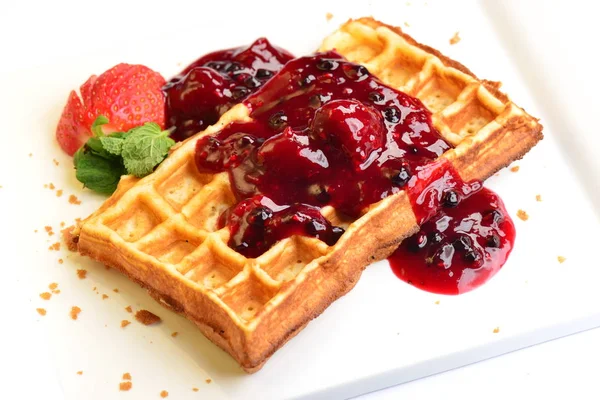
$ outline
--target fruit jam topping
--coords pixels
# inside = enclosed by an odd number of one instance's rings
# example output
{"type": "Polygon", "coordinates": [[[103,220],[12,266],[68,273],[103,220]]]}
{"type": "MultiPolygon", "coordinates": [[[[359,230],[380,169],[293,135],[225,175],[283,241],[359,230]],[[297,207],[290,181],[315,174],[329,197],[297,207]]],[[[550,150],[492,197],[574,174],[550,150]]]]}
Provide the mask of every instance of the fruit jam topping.
{"type": "MultiPolygon", "coordinates": [[[[491,190],[484,188],[478,191],[467,193],[463,190],[444,190],[441,198],[443,207],[439,212],[421,226],[421,230],[415,235],[405,240],[389,259],[393,271],[401,279],[421,289],[431,292],[443,294],[461,294],[480,286],[493,276],[505,263],[513,247],[515,236],[515,228],[500,198],[491,190]]],[[[464,188],[468,186],[459,181],[453,187],[464,188]]]]}
{"type": "Polygon", "coordinates": [[[267,39],[261,38],[248,46],[214,52],[201,57],[172,79],[163,88],[166,101],[165,108],[168,126],[174,126],[176,129],[172,136],[176,140],[183,140],[203,130],[208,126],[217,122],[220,116],[234,105],[240,102],[263,85],[266,81],[280,70],[285,63],[293,58],[289,52],[271,45],[267,39]]]}
{"type": "Polygon", "coordinates": [[[229,245],[240,253],[250,257],[257,257],[262,254],[278,241],[293,235],[311,236],[317,238],[330,245],[334,245],[344,232],[342,228],[332,226],[328,220],[321,214],[319,208],[304,204],[296,204],[280,206],[260,194],[240,202],[221,217],[220,226],[229,226],[231,237],[229,245]]]}
{"type": "Polygon", "coordinates": [[[402,190],[420,167],[433,161],[450,147],[441,138],[431,123],[431,114],[419,100],[386,86],[370,74],[365,67],[348,62],[333,51],[289,61],[279,73],[254,94],[245,99],[245,103],[252,111],[252,122],[230,124],[215,136],[202,138],[197,142],[196,163],[200,170],[227,171],[238,201],[261,193],[282,206],[301,203],[320,207],[330,205],[351,216],[358,216],[365,207],[402,190]]]}

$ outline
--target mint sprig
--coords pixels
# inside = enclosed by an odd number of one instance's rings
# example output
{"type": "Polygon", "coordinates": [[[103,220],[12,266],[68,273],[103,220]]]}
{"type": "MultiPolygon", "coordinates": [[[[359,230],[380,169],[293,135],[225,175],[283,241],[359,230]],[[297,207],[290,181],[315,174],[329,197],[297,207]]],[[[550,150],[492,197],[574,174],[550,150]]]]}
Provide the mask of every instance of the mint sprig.
{"type": "Polygon", "coordinates": [[[109,122],[105,116],[99,116],[94,122],[91,128],[93,135],[86,143],[74,156],[74,161],[77,179],[90,189],[102,193],[109,194],[113,193],[117,186],[121,175],[128,174],[140,177],[150,174],[158,164],[164,160],[175,141],[169,137],[169,131],[162,131],[159,125],[151,122],[132,129],[127,132],[117,132],[107,135],[103,133],[102,126],[109,122]]]}

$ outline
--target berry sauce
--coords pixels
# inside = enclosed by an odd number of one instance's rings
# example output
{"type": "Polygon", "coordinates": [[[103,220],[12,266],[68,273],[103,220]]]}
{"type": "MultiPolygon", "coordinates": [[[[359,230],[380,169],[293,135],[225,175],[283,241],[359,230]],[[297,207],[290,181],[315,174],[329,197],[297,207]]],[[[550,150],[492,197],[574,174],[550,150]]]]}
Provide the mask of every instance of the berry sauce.
{"type": "MultiPolygon", "coordinates": [[[[229,124],[215,136],[205,137],[197,142],[195,159],[198,169],[212,172],[227,171],[238,202],[259,194],[279,205],[289,207],[289,213],[312,215],[309,211],[329,204],[347,215],[358,217],[367,206],[402,190],[423,165],[429,164],[450,148],[431,123],[431,114],[419,100],[387,86],[371,75],[366,67],[348,62],[335,52],[326,52],[289,61],[278,74],[243,102],[251,109],[252,122],[229,124]]],[[[231,238],[229,245],[244,254],[250,254],[243,243],[252,247],[259,243],[272,243],[276,240],[263,238],[266,233],[256,229],[246,229],[244,224],[231,238]]],[[[274,224],[283,223],[273,212],[274,224]]],[[[309,230],[301,233],[315,237],[309,230]]]]}
{"type": "Polygon", "coordinates": [[[275,243],[280,240],[294,235],[311,236],[321,240],[329,245],[334,245],[344,232],[342,228],[333,226],[321,213],[318,207],[297,203],[290,205],[279,206],[268,198],[261,195],[256,195],[251,198],[243,200],[220,217],[220,224],[229,226],[231,237],[230,244],[234,244],[233,249],[249,257],[258,257],[271,247],[275,243]]]}
{"type": "Polygon", "coordinates": [[[281,69],[285,63],[294,57],[288,52],[272,45],[267,39],[261,38],[248,46],[214,52],[201,57],[168,82],[164,87],[167,126],[176,127],[171,137],[176,140],[183,140],[203,130],[210,125],[216,123],[222,114],[254,92],[281,69]]]}
{"type": "Polygon", "coordinates": [[[465,293],[481,285],[491,278],[505,263],[513,247],[515,238],[515,227],[499,196],[487,188],[482,188],[476,191],[464,191],[468,186],[453,176],[448,181],[455,184],[453,189],[446,189],[440,192],[442,208],[422,226],[418,233],[403,241],[396,251],[389,258],[391,267],[396,276],[420,289],[435,293],[452,295],[465,293]]]}

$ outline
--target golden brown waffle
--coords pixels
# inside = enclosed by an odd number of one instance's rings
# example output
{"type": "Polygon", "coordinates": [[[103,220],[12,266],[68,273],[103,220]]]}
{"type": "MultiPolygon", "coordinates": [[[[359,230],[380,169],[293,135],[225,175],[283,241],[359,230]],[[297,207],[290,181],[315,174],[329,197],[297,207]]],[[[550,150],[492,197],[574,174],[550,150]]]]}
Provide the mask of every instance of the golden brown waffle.
{"type": "MultiPolygon", "coordinates": [[[[229,122],[249,119],[249,110],[243,105],[237,105],[223,116],[217,124],[183,143],[150,175],[140,180],[129,177],[123,178],[116,193],[95,213],[80,224],[74,233],[78,238],[78,252],[116,268],[147,289],[156,300],[191,319],[208,338],[232,355],[247,372],[259,370],[272,354],[333,302],[353,287],[368,264],[387,257],[403,239],[419,230],[407,194],[401,192],[374,204],[357,220],[340,220],[331,207],[324,207],[323,214],[335,224],[344,226],[347,230],[336,245],[330,247],[317,239],[297,236],[282,240],[257,259],[248,259],[228,247],[228,228],[217,230],[217,216],[235,202],[226,173],[213,174],[199,173],[194,162],[194,147],[199,137],[216,133],[229,122]]],[[[442,134],[455,148],[444,154],[465,180],[484,179],[523,155],[541,139],[541,125],[498,91],[498,84],[479,80],[463,66],[416,42],[396,28],[391,28],[370,18],[348,22],[323,42],[322,49],[335,49],[352,61],[361,63],[386,83],[419,98],[434,113],[433,122],[442,134]]]]}

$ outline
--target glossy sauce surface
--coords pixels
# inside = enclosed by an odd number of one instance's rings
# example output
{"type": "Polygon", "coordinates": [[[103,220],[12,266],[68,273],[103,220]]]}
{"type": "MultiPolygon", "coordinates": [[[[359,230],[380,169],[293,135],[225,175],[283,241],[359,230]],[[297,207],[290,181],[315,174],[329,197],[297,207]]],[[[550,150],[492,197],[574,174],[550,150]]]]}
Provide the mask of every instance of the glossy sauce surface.
{"type": "MultiPolygon", "coordinates": [[[[356,217],[369,205],[402,190],[420,167],[433,161],[450,147],[431,124],[431,114],[419,100],[386,86],[370,74],[365,67],[348,62],[333,51],[300,58],[288,62],[281,71],[259,90],[244,101],[251,110],[252,123],[231,123],[215,136],[202,138],[197,143],[195,159],[199,169],[216,172],[227,171],[238,202],[260,194],[279,205],[293,208],[331,205],[341,212],[356,217]]],[[[238,248],[244,243],[263,242],[255,238],[256,234],[246,230],[247,235],[232,235],[231,247],[238,248]]]]}
{"type": "Polygon", "coordinates": [[[460,294],[475,289],[491,278],[503,266],[514,246],[515,234],[515,227],[502,202],[498,195],[486,188],[466,193],[461,188],[468,187],[454,177],[447,181],[454,181],[454,189],[445,189],[441,202],[442,207],[435,215],[422,225],[418,233],[402,242],[398,249],[389,258],[391,267],[396,276],[420,289],[441,294],[460,294]]]}
{"type": "Polygon", "coordinates": [[[183,140],[203,130],[208,126],[217,122],[220,116],[234,105],[240,102],[263,85],[269,79],[282,68],[285,63],[293,58],[289,52],[274,46],[266,38],[260,38],[248,46],[218,51],[203,56],[187,67],[178,75],[171,79],[164,87],[167,126],[176,127],[172,137],[176,140],[183,140]]]}

